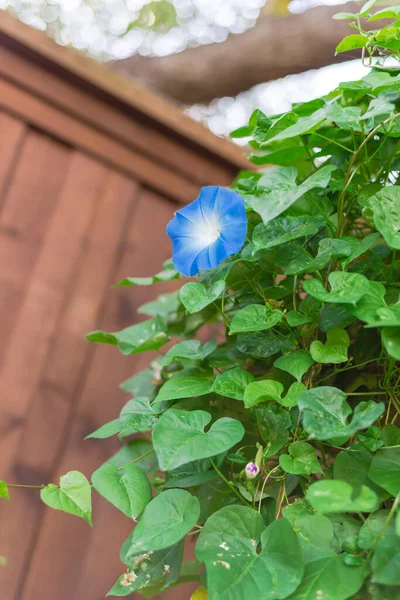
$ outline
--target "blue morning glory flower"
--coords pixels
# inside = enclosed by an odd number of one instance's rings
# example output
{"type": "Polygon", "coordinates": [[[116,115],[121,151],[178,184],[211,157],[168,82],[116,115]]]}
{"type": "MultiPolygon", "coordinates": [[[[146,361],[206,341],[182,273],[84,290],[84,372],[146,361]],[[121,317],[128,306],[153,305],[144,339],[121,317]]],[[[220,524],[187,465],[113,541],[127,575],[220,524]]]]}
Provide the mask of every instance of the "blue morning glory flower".
{"type": "Polygon", "coordinates": [[[173,255],[172,260],[177,271],[186,276],[193,276],[200,270],[205,270],[217,267],[221,261],[230,255],[235,254],[242,248],[246,237],[247,227],[247,220],[243,198],[231,190],[214,186],[202,187],[199,197],[187,206],[175,213],[175,218],[169,222],[166,232],[173,242],[173,255]]]}

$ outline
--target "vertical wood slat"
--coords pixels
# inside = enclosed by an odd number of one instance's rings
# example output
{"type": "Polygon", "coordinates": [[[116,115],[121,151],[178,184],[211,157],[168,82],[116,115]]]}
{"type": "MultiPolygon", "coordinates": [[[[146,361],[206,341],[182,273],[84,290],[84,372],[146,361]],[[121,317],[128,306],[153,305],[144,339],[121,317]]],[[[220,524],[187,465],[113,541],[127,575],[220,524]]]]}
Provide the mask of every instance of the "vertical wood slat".
{"type": "MultiPolygon", "coordinates": [[[[69,600],[73,599],[97,600],[103,596],[124,569],[118,558],[120,546],[131,531],[132,522],[116,509],[94,494],[93,531],[82,520],[46,509],[23,593],[18,600],[36,600],[42,585],[46,580],[46,594],[59,600],[69,600]],[[67,573],[74,573],[74,577],[69,577],[67,573]]],[[[125,358],[113,347],[95,346],[94,356],[78,402],[78,411],[72,427],[65,454],[58,467],[59,475],[78,466],[88,477],[118,448],[108,445],[105,440],[83,440],[86,435],[104,423],[116,417],[128,397],[118,389],[118,384],[134,372],[147,367],[149,360],[149,353],[125,358]]],[[[170,250],[168,240],[164,234],[166,224],[171,216],[171,206],[162,199],[148,193],[143,195],[130,231],[120,265],[115,274],[118,280],[130,273],[140,275],[157,271],[163,259],[167,258],[170,250]],[[145,239],[147,243],[146,251],[141,243],[145,239]],[[157,247],[157,253],[150,250],[157,247]]],[[[106,313],[99,323],[100,327],[109,330],[117,330],[136,321],[135,307],[154,296],[154,288],[130,288],[110,289],[106,297],[106,313]]],[[[160,284],[160,293],[167,288],[164,284],[160,284]]]]}
{"type": "Polygon", "coordinates": [[[0,208],[3,201],[3,195],[6,191],[7,183],[12,176],[13,171],[13,167],[18,157],[20,146],[26,131],[26,127],[24,123],[4,113],[0,113],[0,149],[1,153],[0,168],[0,208]]]}
{"type": "MultiPolygon", "coordinates": [[[[32,274],[13,334],[9,344],[0,374],[0,387],[8,392],[2,405],[7,417],[21,424],[23,422],[31,395],[37,386],[42,366],[55,331],[58,315],[62,305],[66,285],[82,249],[82,243],[95,208],[106,169],[94,161],[79,153],[75,153],[72,159],[64,187],[47,229],[37,262],[32,274]]],[[[4,472],[8,465],[12,464],[21,431],[18,425],[4,432],[0,441],[0,472],[4,472]]]]}
{"type": "MultiPolygon", "coordinates": [[[[104,293],[112,278],[118,248],[124,233],[126,219],[133,206],[133,199],[136,186],[133,182],[120,175],[109,171],[105,180],[104,192],[99,195],[95,218],[87,235],[87,242],[78,261],[74,286],[66,282],[67,305],[60,317],[56,335],[45,360],[40,382],[34,392],[12,469],[26,481],[31,478],[37,483],[53,480],[53,469],[67,436],[76,401],[76,396],[79,385],[85,374],[86,365],[92,350],[91,346],[83,339],[83,332],[94,329],[101,309],[104,293]]],[[[28,492],[14,493],[12,505],[2,517],[6,517],[2,530],[1,538],[10,542],[9,566],[7,570],[7,589],[18,598],[29,563],[29,552],[34,545],[44,507],[38,500],[38,493],[33,494],[28,492]]]]}
{"type": "MultiPolygon", "coordinates": [[[[23,302],[47,226],[56,205],[56,200],[63,184],[69,161],[70,153],[69,149],[41,133],[30,130],[19,149],[15,167],[10,169],[10,179],[0,215],[0,313],[3,317],[1,323],[0,366],[4,360],[10,338],[23,302]]],[[[7,155],[7,137],[0,136],[0,156],[7,155]]],[[[0,423],[4,418],[2,414],[0,423]]]]}

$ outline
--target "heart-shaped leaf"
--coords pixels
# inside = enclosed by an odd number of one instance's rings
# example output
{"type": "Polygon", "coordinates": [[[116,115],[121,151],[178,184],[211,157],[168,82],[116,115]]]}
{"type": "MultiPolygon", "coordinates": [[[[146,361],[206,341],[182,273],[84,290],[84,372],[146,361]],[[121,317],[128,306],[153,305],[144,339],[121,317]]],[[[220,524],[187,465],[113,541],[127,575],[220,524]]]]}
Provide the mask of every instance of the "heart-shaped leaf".
{"type": "Polygon", "coordinates": [[[126,465],[123,470],[123,473],[112,464],[104,464],[92,474],[92,482],[97,492],[126,515],[135,519],[142,511],[146,505],[151,499],[151,486],[144,472],[135,464],[126,465]]]}
{"type": "Polygon", "coordinates": [[[213,385],[212,391],[220,395],[236,399],[237,400],[243,400],[246,387],[251,383],[255,381],[255,379],[253,375],[247,371],[238,367],[235,367],[217,375],[213,385]]]}
{"type": "Polygon", "coordinates": [[[221,280],[218,281],[209,288],[202,284],[201,283],[193,282],[188,283],[183,286],[180,291],[180,298],[182,303],[189,313],[196,313],[215,301],[225,290],[225,281],[221,280]]]}
{"type": "Polygon", "coordinates": [[[254,251],[261,249],[266,249],[277,246],[297,238],[315,234],[325,223],[321,217],[314,217],[310,215],[303,215],[295,216],[281,215],[266,224],[260,223],[255,227],[252,240],[255,246],[254,251]]]}
{"type": "Polygon", "coordinates": [[[253,406],[261,402],[270,401],[276,401],[278,403],[284,390],[284,386],[279,382],[271,380],[263,380],[261,381],[257,381],[249,384],[246,389],[244,395],[244,401],[246,408],[253,406]]]}
{"type": "Polygon", "coordinates": [[[198,340],[191,339],[176,344],[163,356],[159,362],[163,366],[167,366],[177,360],[187,359],[190,360],[203,360],[213,352],[217,348],[217,343],[215,340],[211,340],[203,344],[198,340]]]}
{"type": "Polygon", "coordinates": [[[387,186],[380,190],[375,195],[368,198],[367,205],[372,211],[374,221],[376,228],[382,235],[389,246],[395,249],[400,249],[400,186],[387,186]]]}
{"type": "Polygon", "coordinates": [[[298,351],[280,357],[274,362],[274,366],[282,370],[287,372],[292,375],[300,382],[303,376],[307,371],[314,363],[314,361],[310,353],[304,350],[296,350],[298,351]]]}
{"type": "Polygon", "coordinates": [[[288,449],[290,456],[282,453],[279,458],[279,462],[282,469],[288,473],[295,475],[307,475],[321,472],[321,467],[317,458],[313,447],[306,442],[298,441],[290,445],[288,449]]]}
{"type": "Polygon", "coordinates": [[[196,556],[206,564],[207,575],[208,595],[210,600],[232,600],[236,598],[256,598],[260,600],[273,600],[286,597],[296,589],[303,575],[303,559],[299,543],[290,523],[285,519],[275,520],[265,531],[263,521],[255,510],[241,506],[228,506],[215,513],[208,519],[201,532],[196,547],[196,556]],[[257,546],[261,540],[262,548],[258,553],[257,546]],[[279,580],[279,586],[275,585],[279,580]]]}
{"type": "Polygon", "coordinates": [[[78,516],[87,521],[90,526],[92,523],[91,491],[90,484],[85,476],[81,473],[77,471],[71,471],[60,477],[60,487],[51,484],[41,489],[40,495],[43,502],[52,508],[78,516]]]}
{"type": "Polygon", "coordinates": [[[400,360],[400,327],[384,327],[381,332],[382,342],[388,354],[396,360],[400,360]]]}
{"type": "Polygon", "coordinates": [[[232,319],[230,326],[230,333],[233,334],[243,332],[249,332],[265,330],[272,328],[282,319],[283,315],[282,311],[278,310],[272,310],[264,305],[254,304],[245,307],[237,312],[232,319]]]}
{"type": "Polygon", "coordinates": [[[337,168],[331,165],[325,165],[319,169],[299,185],[296,184],[297,170],[291,167],[276,168],[268,170],[261,178],[258,183],[257,194],[248,200],[248,203],[253,210],[261,215],[263,222],[267,224],[289,208],[295,201],[314,188],[324,188],[328,185],[332,172],[337,168]]]}
{"type": "Polygon", "coordinates": [[[164,401],[172,400],[191,397],[198,397],[210,393],[213,387],[214,379],[212,370],[194,369],[184,369],[176,374],[162,386],[152,405],[153,406],[164,401]]]}
{"type": "Polygon", "coordinates": [[[312,484],[307,491],[306,498],[318,513],[369,512],[376,510],[379,504],[378,499],[374,491],[366,486],[362,486],[360,490],[359,495],[355,497],[353,487],[346,482],[333,480],[321,480],[312,484]]]}
{"type": "Polygon", "coordinates": [[[344,329],[336,328],[332,328],[327,333],[327,342],[324,344],[318,340],[313,341],[310,347],[310,354],[315,361],[324,364],[339,364],[348,360],[347,351],[350,344],[350,340],[348,334],[344,329]]]}
{"type": "Polygon", "coordinates": [[[400,491],[400,448],[393,448],[381,449],[374,455],[368,474],[372,481],[387,491],[393,496],[397,496],[400,491]]]}
{"type": "Polygon", "coordinates": [[[263,381],[254,382],[248,385],[244,394],[244,402],[247,409],[259,403],[270,401],[274,401],[286,407],[294,407],[297,403],[297,399],[301,393],[305,391],[306,387],[302,383],[296,382],[292,384],[284,397],[281,397],[285,387],[279,382],[271,380],[261,380],[263,381]]]}
{"type": "Polygon", "coordinates": [[[155,284],[153,283],[168,281],[175,279],[179,279],[180,275],[176,270],[171,260],[167,260],[163,266],[163,270],[152,277],[129,277],[124,279],[115,285],[120,286],[125,286],[134,285],[145,286],[155,284]]]}
{"type": "Polygon", "coordinates": [[[153,433],[153,444],[162,470],[169,470],[174,469],[184,464],[203,458],[208,458],[229,450],[243,438],[244,432],[243,426],[239,421],[229,418],[222,418],[216,421],[205,434],[204,429],[211,420],[211,415],[204,411],[198,410],[187,412],[171,408],[164,413],[155,427],[153,433]]]}
{"type": "Polygon", "coordinates": [[[312,439],[326,440],[339,437],[347,439],[359,430],[369,427],[384,411],[386,406],[382,403],[378,404],[372,401],[360,402],[356,407],[351,422],[347,422],[352,411],[346,400],[346,394],[338,388],[326,386],[306,390],[298,398],[298,404],[303,416],[303,426],[312,439]]]}
{"type": "Polygon", "coordinates": [[[329,274],[328,280],[332,290],[328,293],[320,280],[314,279],[307,279],[303,281],[303,288],[306,293],[323,302],[350,304],[355,304],[368,292],[369,286],[368,279],[362,275],[357,273],[351,273],[339,271],[334,271],[329,274]]]}
{"type": "Polygon", "coordinates": [[[271,404],[269,405],[257,408],[256,411],[257,421],[261,436],[267,447],[268,456],[273,456],[286,445],[289,438],[289,432],[288,430],[292,425],[289,412],[282,407],[271,404]]]}
{"type": "Polygon", "coordinates": [[[200,504],[198,499],[185,490],[175,489],[162,492],[147,504],[134,529],[132,534],[130,546],[127,552],[127,559],[135,555],[163,549],[173,545],[180,541],[196,523],[200,515],[200,504]]]}
{"type": "Polygon", "coordinates": [[[86,335],[86,339],[93,342],[117,345],[122,354],[126,355],[139,353],[151,350],[157,350],[167,343],[169,338],[166,332],[167,328],[164,318],[157,317],[156,318],[145,321],[129,327],[114,333],[109,333],[102,331],[95,331],[86,335]]]}

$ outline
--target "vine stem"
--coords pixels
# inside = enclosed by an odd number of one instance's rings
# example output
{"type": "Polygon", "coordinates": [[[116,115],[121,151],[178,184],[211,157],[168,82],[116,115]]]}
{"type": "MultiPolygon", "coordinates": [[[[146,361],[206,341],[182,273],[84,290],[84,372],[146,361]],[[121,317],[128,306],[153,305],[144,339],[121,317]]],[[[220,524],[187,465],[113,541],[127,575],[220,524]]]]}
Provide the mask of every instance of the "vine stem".
{"type": "Polygon", "coordinates": [[[397,507],[400,501],[400,491],[396,497],[388,515],[382,527],[382,528],[377,536],[374,540],[368,554],[367,560],[369,561],[374,551],[377,544],[384,534],[392,519],[397,509],[397,507]]]}
{"type": "MultiPolygon", "coordinates": [[[[37,489],[41,489],[47,485],[49,484],[36,485],[18,484],[12,484],[6,483],[7,487],[10,488],[14,488],[37,489]]],[[[123,469],[127,466],[134,463],[138,462],[151,454],[155,452],[155,450],[153,449],[149,451],[138,457],[134,459],[128,463],[117,468],[118,472],[119,471],[123,469]]],[[[92,482],[88,482],[91,484],[92,486],[92,482]]]]}
{"type": "Polygon", "coordinates": [[[347,189],[353,177],[357,170],[357,167],[352,174],[352,169],[357,158],[360,153],[368,142],[377,132],[381,127],[400,116],[400,113],[396,113],[395,115],[391,116],[383,121],[379,124],[368,134],[360,145],[354,153],[349,163],[345,178],[345,184],[339,198],[338,217],[337,237],[341,236],[343,232],[343,226],[342,217],[344,214],[344,202],[347,189]]]}
{"type": "Polygon", "coordinates": [[[210,461],[214,469],[219,476],[241,501],[244,504],[252,508],[252,506],[238,491],[235,487],[221,472],[217,467],[214,462],[212,458],[210,458],[210,461]]]}

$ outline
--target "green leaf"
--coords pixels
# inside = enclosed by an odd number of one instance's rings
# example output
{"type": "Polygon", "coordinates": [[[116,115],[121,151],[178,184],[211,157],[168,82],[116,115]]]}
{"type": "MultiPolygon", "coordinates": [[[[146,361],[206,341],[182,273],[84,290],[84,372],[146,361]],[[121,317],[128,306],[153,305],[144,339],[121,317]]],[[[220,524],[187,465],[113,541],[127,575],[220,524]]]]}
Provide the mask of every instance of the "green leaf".
{"type": "Polygon", "coordinates": [[[274,366],[292,375],[300,382],[303,376],[314,363],[314,361],[309,352],[302,350],[299,350],[287,355],[279,357],[274,363],[274,366]]]}
{"type": "Polygon", "coordinates": [[[288,265],[284,271],[286,275],[295,275],[303,273],[311,273],[320,270],[332,260],[342,256],[349,256],[353,248],[346,239],[325,238],[320,241],[317,255],[315,259],[311,258],[305,250],[297,246],[290,248],[292,256],[288,265]]]}
{"type": "Polygon", "coordinates": [[[191,282],[184,285],[180,291],[180,300],[190,314],[201,310],[219,298],[225,289],[225,281],[221,280],[213,284],[210,288],[206,288],[204,284],[191,282]]]}
{"type": "Polygon", "coordinates": [[[288,411],[281,407],[277,406],[271,404],[261,408],[257,408],[256,415],[261,436],[267,447],[268,451],[268,456],[273,456],[286,445],[289,438],[289,434],[288,430],[292,425],[288,411]]]}
{"type": "Polygon", "coordinates": [[[394,7],[390,7],[384,8],[371,15],[369,19],[370,21],[379,20],[385,18],[397,19],[400,13],[400,6],[392,6],[394,7]]]}
{"type": "Polygon", "coordinates": [[[185,359],[192,360],[203,360],[213,352],[217,347],[217,342],[214,340],[210,340],[203,345],[199,340],[190,339],[176,344],[171,348],[167,352],[159,361],[160,365],[166,366],[177,360],[185,359]]]}
{"type": "Polygon", "coordinates": [[[200,514],[200,505],[198,499],[185,490],[173,489],[160,493],[147,504],[133,531],[130,547],[127,553],[127,559],[137,554],[164,549],[180,541],[196,523],[200,514]]]}
{"type": "Polygon", "coordinates": [[[244,428],[239,421],[229,418],[221,418],[214,423],[205,434],[204,429],[211,420],[211,415],[205,411],[197,410],[187,412],[171,408],[163,414],[153,431],[153,442],[161,469],[166,470],[174,469],[184,464],[200,459],[214,456],[230,449],[242,439],[244,434],[244,428]]]}
{"type": "Polygon", "coordinates": [[[307,279],[303,281],[303,288],[305,292],[318,300],[322,302],[327,302],[349,304],[355,304],[369,291],[369,283],[367,278],[360,274],[337,271],[334,271],[329,274],[328,279],[331,289],[330,293],[326,291],[321,281],[314,279],[307,279]]]}
{"type": "Polygon", "coordinates": [[[346,400],[346,394],[338,388],[325,386],[307,390],[298,397],[298,406],[302,412],[304,428],[312,439],[326,440],[341,437],[345,440],[360,430],[368,427],[383,414],[386,406],[382,403],[378,404],[372,401],[360,402],[355,408],[352,419],[348,422],[349,417],[352,411],[346,400]]]}
{"type": "Polygon", "coordinates": [[[346,306],[346,310],[355,316],[359,319],[369,323],[375,321],[377,316],[377,311],[382,308],[386,308],[386,304],[384,297],[386,293],[386,289],[380,282],[370,281],[367,283],[369,284],[367,292],[362,297],[354,306],[348,305],[346,306]]]}
{"type": "Polygon", "coordinates": [[[267,133],[271,126],[272,122],[262,111],[256,109],[251,117],[255,119],[255,125],[252,133],[254,138],[258,143],[262,143],[266,137],[267,133]]]}
{"type": "Polygon", "coordinates": [[[159,316],[167,318],[171,318],[175,316],[180,306],[179,292],[171,292],[173,293],[159,295],[157,299],[153,301],[148,302],[138,308],[137,311],[138,313],[143,314],[154,317],[159,316]]]}
{"type": "Polygon", "coordinates": [[[268,140],[269,144],[303,135],[307,133],[310,133],[316,130],[318,126],[324,122],[326,118],[326,112],[325,108],[322,108],[314,112],[310,115],[299,118],[297,122],[290,126],[283,129],[273,137],[268,140]]]}
{"type": "Polygon", "coordinates": [[[320,217],[314,217],[310,215],[291,216],[287,215],[281,215],[266,224],[261,223],[256,226],[254,230],[252,240],[255,247],[255,251],[262,249],[268,249],[282,244],[298,238],[313,235],[325,224],[324,220],[320,217]]]}
{"type": "Polygon", "coordinates": [[[297,311],[292,310],[287,312],[286,316],[288,324],[292,327],[296,327],[311,322],[311,318],[297,311]]]}
{"type": "Polygon", "coordinates": [[[354,491],[351,485],[346,482],[335,480],[321,480],[312,484],[307,491],[306,498],[318,513],[363,512],[370,512],[376,510],[379,504],[376,494],[366,486],[362,486],[358,495],[354,496],[354,491]]]}
{"type": "Polygon", "coordinates": [[[238,334],[236,343],[238,349],[245,354],[248,354],[252,356],[266,358],[275,354],[282,350],[291,350],[293,346],[289,339],[276,334],[273,331],[269,330],[265,332],[243,333],[238,334]]]}
{"type": "Polygon", "coordinates": [[[382,342],[388,354],[396,360],[400,360],[400,327],[384,327],[381,332],[382,342]]]}
{"type": "Polygon", "coordinates": [[[345,564],[342,556],[338,555],[327,556],[308,562],[305,567],[305,571],[303,579],[300,585],[294,593],[287,600],[328,600],[345,600],[354,596],[361,587],[364,579],[364,569],[361,567],[350,567],[345,564]]]}
{"type": "Polygon", "coordinates": [[[395,249],[400,249],[400,186],[390,186],[382,189],[372,196],[368,198],[366,204],[372,210],[374,223],[376,228],[382,235],[389,246],[395,249]]]}
{"type": "Polygon", "coordinates": [[[162,386],[152,405],[166,401],[184,398],[201,396],[210,393],[212,390],[214,379],[212,370],[205,370],[197,368],[185,369],[177,373],[162,386]]]}
{"type": "Polygon", "coordinates": [[[248,203],[253,210],[260,214],[265,224],[270,222],[286,210],[298,199],[312,189],[317,188],[325,188],[328,184],[332,173],[336,167],[328,165],[319,169],[299,185],[296,184],[297,170],[291,167],[271,169],[261,178],[258,184],[260,196],[254,196],[248,200],[248,203]]]}
{"type": "Polygon", "coordinates": [[[206,564],[208,593],[210,600],[230,600],[242,598],[256,598],[260,600],[273,600],[286,597],[295,590],[301,580],[304,568],[299,542],[289,522],[285,519],[279,519],[264,530],[263,521],[257,511],[246,507],[233,506],[223,508],[209,518],[200,534],[196,547],[196,556],[206,564]],[[262,550],[257,553],[257,545],[261,539],[262,550]]]}
{"type": "Polygon", "coordinates": [[[84,438],[87,439],[92,439],[90,438],[99,439],[105,439],[118,434],[120,431],[120,422],[118,418],[114,420],[105,424],[84,438]]]}
{"type": "Polygon", "coordinates": [[[122,467],[133,461],[143,471],[147,474],[157,470],[158,466],[156,460],[156,456],[154,452],[150,452],[153,450],[152,444],[148,441],[140,438],[136,438],[123,445],[118,452],[111,457],[107,462],[112,464],[117,468],[122,467]]]}
{"type": "Polygon", "coordinates": [[[127,585],[125,574],[120,577],[106,596],[124,596],[129,595],[136,591],[140,591],[142,594],[146,593],[155,588],[160,591],[166,588],[177,581],[179,577],[182,562],[183,546],[182,541],[169,548],[134,556],[127,561],[126,554],[130,547],[132,535],[130,536],[123,546],[122,554],[121,558],[131,566],[127,572],[135,574],[134,581],[127,581],[131,585],[127,585]]]}
{"type": "Polygon", "coordinates": [[[317,340],[313,341],[310,347],[310,353],[314,361],[324,364],[338,364],[348,361],[347,351],[350,344],[350,340],[348,334],[344,329],[336,328],[332,328],[327,333],[327,340],[325,344],[317,340]]]}
{"type": "Polygon", "coordinates": [[[250,158],[252,162],[257,165],[267,165],[290,166],[294,164],[305,157],[307,153],[305,147],[293,147],[281,148],[275,151],[260,155],[254,155],[250,158]]]}
{"type": "Polygon", "coordinates": [[[288,447],[288,451],[291,456],[282,453],[279,458],[279,464],[285,472],[295,475],[307,475],[321,472],[321,467],[318,460],[317,460],[314,448],[306,442],[300,441],[293,443],[288,447]]]}
{"type": "Polygon", "coordinates": [[[359,547],[364,550],[370,550],[374,544],[376,538],[385,538],[392,535],[396,535],[396,533],[392,522],[388,519],[390,512],[389,508],[384,510],[380,510],[373,513],[367,518],[360,529],[357,542],[359,547]]]}
{"type": "Polygon", "coordinates": [[[393,496],[397,496],[400,491],[400,448],[390,448],[386,449],[380,449],[374,456],[368,473],[372,481],[387,491],[393,496]]]}
{"type": "Polygon", "coordinates": [[[149,402],[148,398],[135,397],[137,398],[132,399],[122,408],[119,419],[120,427],[120,435],[125,437],[134,433],[148,431],[152,429],[158,420],[158,416],[157,412],[149,402]]]}
{"type": "Polygon", "coordinates": [[[60,477],[60,487],[51,484],[41,489],[40,494],[43,502],[52,508],[75,515],[84,519],[90,526],[92,523],[91,491],[90,484],[84,475],[77,471],[71,471],[60,477]]]}
{"type": "Polygon", "coordinates": [[[7,484],[3,481],[0,481],[0,498],[9,499],[9,493],[7,484]]]}
{"type": "Polygon", "coordinates": [[[111,464],[104,464],[92,474],[92,482],[97,492],[120,510],[127,516],[136,519],[150,500],[152,496],[151,490],[151,486],[144,472],[135,464],[126,465],[123,470],[123,473],[111,464]]]}
{"type": "Polygon", "coordinates": [[[260,381],[256,381],[249,384],[245,390],[244,397],[244,403],[247,409],[259,403],[267,401],[275,401],[279,402],[282,394],[284,390],[284,386],[279,382],[271,380],[264,380],[260,381]]]}
{"type": "Polygon", "coordinates": [[[336,54],[356,49],[363,48],[367,45],[368,37],[364,35],[358,34],[352,34],[345,37],[337,46],[335,50],[336,54]]]}
{"type": "Polygon", "coordinates": [[[244,400],[244,392],[247,386],[255,380],[254,376],[247,371],[238,367],[235,367],[217,375],[213,385],[212,391],[220,395],[239,400],[244,400]]]}
{"type": "Polygon", "coordinates": [[[158,282],[171,281],[169,280],[179,279],[179,274],[176,270],[171,261],[167,261],[164,265],[164,269],[160,272],[152,277],[142,277],[126,278],[115,285],[120,286],[124,286],[135,285],[144,286],[151,285],[158,282]]]}
{"type": "Polygon", "coordinates": [[[379,540],[375,548],[371,563],[372,571],[372,581],[381,584],[388,585],[399,586],[400,558],[400,537],[396,535],[397,536],[389,536],[383,539],[379,540]]]}
{"type": "Polygon", "coordinates": [[[333,467],[333,473],[334,479],[344,481],[352,485],[354,493],[358,494],[362,486],[367,486],[375,492],[380,500],[384,500],[388,497],[384,491],[373,483],[368,474],[372,459],[371,453],[366,451],[364,452],[357,448],[349,448],[348,450],[340,452],[336,458],[333,467]]]}
{"type": "Polygon", "coordinates": [[[157,350],[167,343],[169,338],[166,332],[166,322],[160,317],[145,321],[129,327],[114,333],[109,333],[101,331],[95,331],[86,335],[86,339],[93,342],[117,345],[122,354],[135,354],[151,350],[157,350]]]}
{"type": "Polygon", "coordinates": [[[247,306],[235,313],[230,324],[230,333],[235,334],[241,332],[251,332],[265,330],[272,328],[282,319],[283,315],[282,311],[278,310],[273,310],[263,305],[257,304],[253,304],[247,306]]]}

